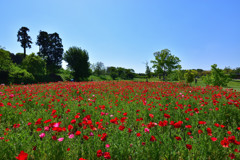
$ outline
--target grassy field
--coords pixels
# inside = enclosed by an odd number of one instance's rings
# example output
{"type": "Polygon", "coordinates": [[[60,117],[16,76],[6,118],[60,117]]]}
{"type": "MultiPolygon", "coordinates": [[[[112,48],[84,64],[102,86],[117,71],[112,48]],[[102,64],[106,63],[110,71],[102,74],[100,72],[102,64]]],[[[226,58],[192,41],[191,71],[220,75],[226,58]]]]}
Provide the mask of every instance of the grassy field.
{"type": "MultiPolygon", "coordinates": [[[[240,79],[233,79],[233,80],[229,82],[227,87],[223,87],[225,88],[232,89],[237,91],[240,92],[240,79]]],[[[196,84],[194,82],[190,84],[193,86],[200,86],[204,87],[207,85],[200,79],[199,78],[196,84]]],[[[157,78],[151,78],[147,80],[149,81],[147,82],[156,82],[160,80],[157,78]]],[[[146,82],[146,79],[138,78],[136,78],[132,81],[135,81],[146,82]]]]}

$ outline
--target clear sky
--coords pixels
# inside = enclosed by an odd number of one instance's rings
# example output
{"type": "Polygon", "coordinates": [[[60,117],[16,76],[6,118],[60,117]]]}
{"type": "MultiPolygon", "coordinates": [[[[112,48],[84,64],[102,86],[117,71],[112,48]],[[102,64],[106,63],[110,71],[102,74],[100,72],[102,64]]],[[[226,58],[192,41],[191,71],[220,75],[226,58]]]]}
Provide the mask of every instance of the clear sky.
{"type": "MultiPolygon", "coordinates": [[[[240,0],[0,0],[0,22],[0,45],[6,49],[13,53],[24,52],[17,40],[17,32],[23,26],[30,28],[29,34],[34,42],[31,49],[27,49],[27,54],[38,51],[38,47],[35,43],[40,30],[50,33],[56,32],[61,36],[65,52],[70,46],[76,46],[87,50],[89,54],[90,63],[103,62],[105,66],[114,66],[134,69],[136,73],[145,72],[145,62],[154,59],[153,53],[166,48],[170,50],[172,54],[180,58],[183,69],[195,69],[199,68],[209,70],[211,65],[215,63],[221,68],[228,66],[232,68],[240,67],[240,0]]],[[[65,62],[62,66],[66,66],[65,62]]]]}

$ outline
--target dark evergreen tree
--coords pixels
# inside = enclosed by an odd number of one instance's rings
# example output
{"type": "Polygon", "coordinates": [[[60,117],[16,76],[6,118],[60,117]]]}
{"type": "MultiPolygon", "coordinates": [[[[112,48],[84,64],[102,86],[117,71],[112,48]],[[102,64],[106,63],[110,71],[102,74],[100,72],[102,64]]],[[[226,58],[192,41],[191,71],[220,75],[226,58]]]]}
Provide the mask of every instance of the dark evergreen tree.
{"type": "Polygon", "coordinates": [[[73,72],[73,76],[75,81],[79,81],[84,80],[88,77],[90,76],[90,66],[88,52],[85,50],[80,49],[82,48],[75,47],[71,47],[65,52],[64,57],[64,59],[68,64],[69,69],[73,72]]]}
{"type": "Polygon", "coordinates": [[[35,44],[39,45],[39,50],[38,55],[43,58],[46,62],[46,65],[47,71],[49,74],[53,74],[57,72],[57,70],[61,68],[61,65],[63,57],[63,50],[62,39],[60,38],[58,33],[48,34],[48,33],[44,31],[40,31],[40,32],[37,38],[37,43],[35,44]]]}
{"type": "Polygon", "coordinates": [[[17,37],[18,38],[17,41],[21,43],[21,47],[25,48],[24,49],[24,57],[26,57],[26,48],[31,48],[31,43],[32,45],[31,37],[26,33],[30,30],[26,27],[21,27],[18,32],[17,37]]]}

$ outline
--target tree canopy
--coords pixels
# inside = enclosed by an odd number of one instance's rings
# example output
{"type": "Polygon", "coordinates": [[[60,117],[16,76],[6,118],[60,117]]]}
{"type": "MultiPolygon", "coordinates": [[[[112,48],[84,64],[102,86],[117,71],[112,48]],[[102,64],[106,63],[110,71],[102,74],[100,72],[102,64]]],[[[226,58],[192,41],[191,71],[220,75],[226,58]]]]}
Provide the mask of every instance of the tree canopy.
{"type": "Polygon", "coordinates": [[[25,69],[34,76],[40,76],[45,75],[46,71],[46,64],[44,60],[40,57],[36,55],[33,52],[32,54],[25,56],[27,57],[23,60],[22,65],[24,69],[25,69]]]}
{"type": "Polygon", "coordinates": [[[85,80],[86,78],[90,76],[90,66],[88,53],[87,51],[77,47],[70,47],[64,54],[64,60],[68,63],[67,66],[73,73],[74,80],[77,81],[85,80]]]}
{"type": "Polygon", "coordinates": [[[171,73],[172,70],[177,68],[179,63],[180,63],[180,59],[177,57],[171,54],[170,50],[166,49],[154,53],[155,59],[150,62],[153,63],[153,68],[155,68],[155,71],[158,75],[159,73],[159,79],[161,74],[163,75],[163,80],[165,80],[165,76],[170,73],[171,73]]]}
{"type": "Polygon", "coordinates": [[[31,43],[32,45],[31,37],[26,33],[30,30],[26,27],[21,27],[18,32],[17,37],[18,38],[17,41],[21,43],[21,47],[25,48],[24,49],[24,57],[26,57],[26,48],[31,48],[31,43]]]}
{"type": "Polygon", "coordinates": [[[39,45],[39,50],[38,55],[43,58],[46,62],[46,65],[48,73],[56,73],[59,68],[60,70],[63,57],[63,49],[62,40],[59,36],[58,33],[48,34],[48,33],[44,31],[40,31],[39,35],[37,37],[37,43],[35,44],[39,45]]]}

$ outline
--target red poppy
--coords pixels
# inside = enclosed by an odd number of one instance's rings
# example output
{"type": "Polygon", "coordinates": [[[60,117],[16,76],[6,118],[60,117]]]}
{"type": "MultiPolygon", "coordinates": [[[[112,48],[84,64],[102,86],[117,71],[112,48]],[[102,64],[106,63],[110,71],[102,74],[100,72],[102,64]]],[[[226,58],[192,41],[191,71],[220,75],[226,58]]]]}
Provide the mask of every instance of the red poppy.
{"type": "Polygon", "coordinates": [[[176,128],[180,128],[183,123],[182,121],[177,121],[179,122],[174,123],[174,127],[176,128]]]}
{"type": "Polygon", "coordinates": [[[123,131],[125,128],[125,126],[119,126],[119,130],[123,131]]]}
{"type": "Polygon", "coordinates": [[[139,133],[136,134],[138,138],[139,137],[142,135],[139,133]]]}
{"type": "Polygon", "coordinates": [[[75,124],[76,122],[76,120],[74,119],[70,121],[72,122],[70,123],[75,124]]]}
{"type": "Polygon", "coordinates": [[[42,118],[39,118],[35,123],[35,125],[41,124],[41,122],[42,118]]]}
{"type": "Polygon", "coordinates": [[[230,147],[229,146],[229,142],[228,139],[224,138],[225,139],[221,141],[221,145],[226,148],[230,147]]]}
{"type": "Polygon", "coordinates": [[[36,131],[41,131],[42,129],[41,128],[37,128],[36,131]]]}
{"type": "Polygon", "coordinates": [[[107,135],[106,133],[103,133],[101,139],[101,141],[106,141],[107,135]]]}
{"type": "Polygon", "coordinates": [[[97,157],[101,157],[103,154],[102,155],[102,150],[98,150],[97,153],[97,157]]]}
{"type": "Polygon", "coordinates": [[[230,153],[229,156],[231,159],[235,159],[236,158],[234,154],[232,153],[230,153]]]}
{"type": "Polygon", "coordinates": [[[83,138],[86,140],[90,139],[89,138],[88,136],[84,135],[83,134],[83,138]]]}
{"type": "Polygon", "coordinates": [[[177,137],[179,136],[175,137],[177,141],[178,139],[178,141],[181,140],[181,137],[177,137]]]}
{"type": "Polygon", "coordinates": [[[81,133],[81,131],[76,131],[75,135],[80,135],[81,133]]]}
{"type": "Polygon", "coordinates": [[[132,132],[131,128],[128,128],[128,132],[131,133],[132,132]]]}
{"type": "Polygon", "coordinates": [[[214,137],[211,138],[212,141],[216,141],[218,139],[214,137]]]}
{"type": "Polygon", "coordinates": [[[27,160],[28,156],[28,154],[23,151],[19,152],[21,153],[16,157],[16,159],[21,160],[27,160]]]}
{"type": "Polygon", "coordinates": [[[53,120],[49,119],[45,121],[44,122],[44,123],[48,123],[52,121],[53,120]]]}
{"type": "Polygon", "coordinates": [[[192,148],[192,145],[188,144],[186,144],[186,148],[189,150],[193,149],[192,148]]]}
{"type": "Polygon", "coordinates": [[[208,135],[212,136],[212,132],[211,128],[207,128],[206,131],[207,129],[208,135]]]}
{"type": "Polygon", "coordinates": [[[164,114],[165,119],[166,118],[170,118],[170,115],[169,115],[165,113],[164,114]]]}
{"type": "Polygon", "coordinates": [[[110,159],[111,157],[109,152],[105,152],[103,156],[104,156],[105,159],[110,159]]]}
{"type": "Polygon", "coordinates": [[[68,131],[72,130],[73,128],[73,126],[72,125],[68,125],[68,131]]]}
{"type": "Polygon", "coordinates": [[[150,139],[150,141],[155,142],[153,141],[157,141],[155,137],[152,135],[150,139]]]}

